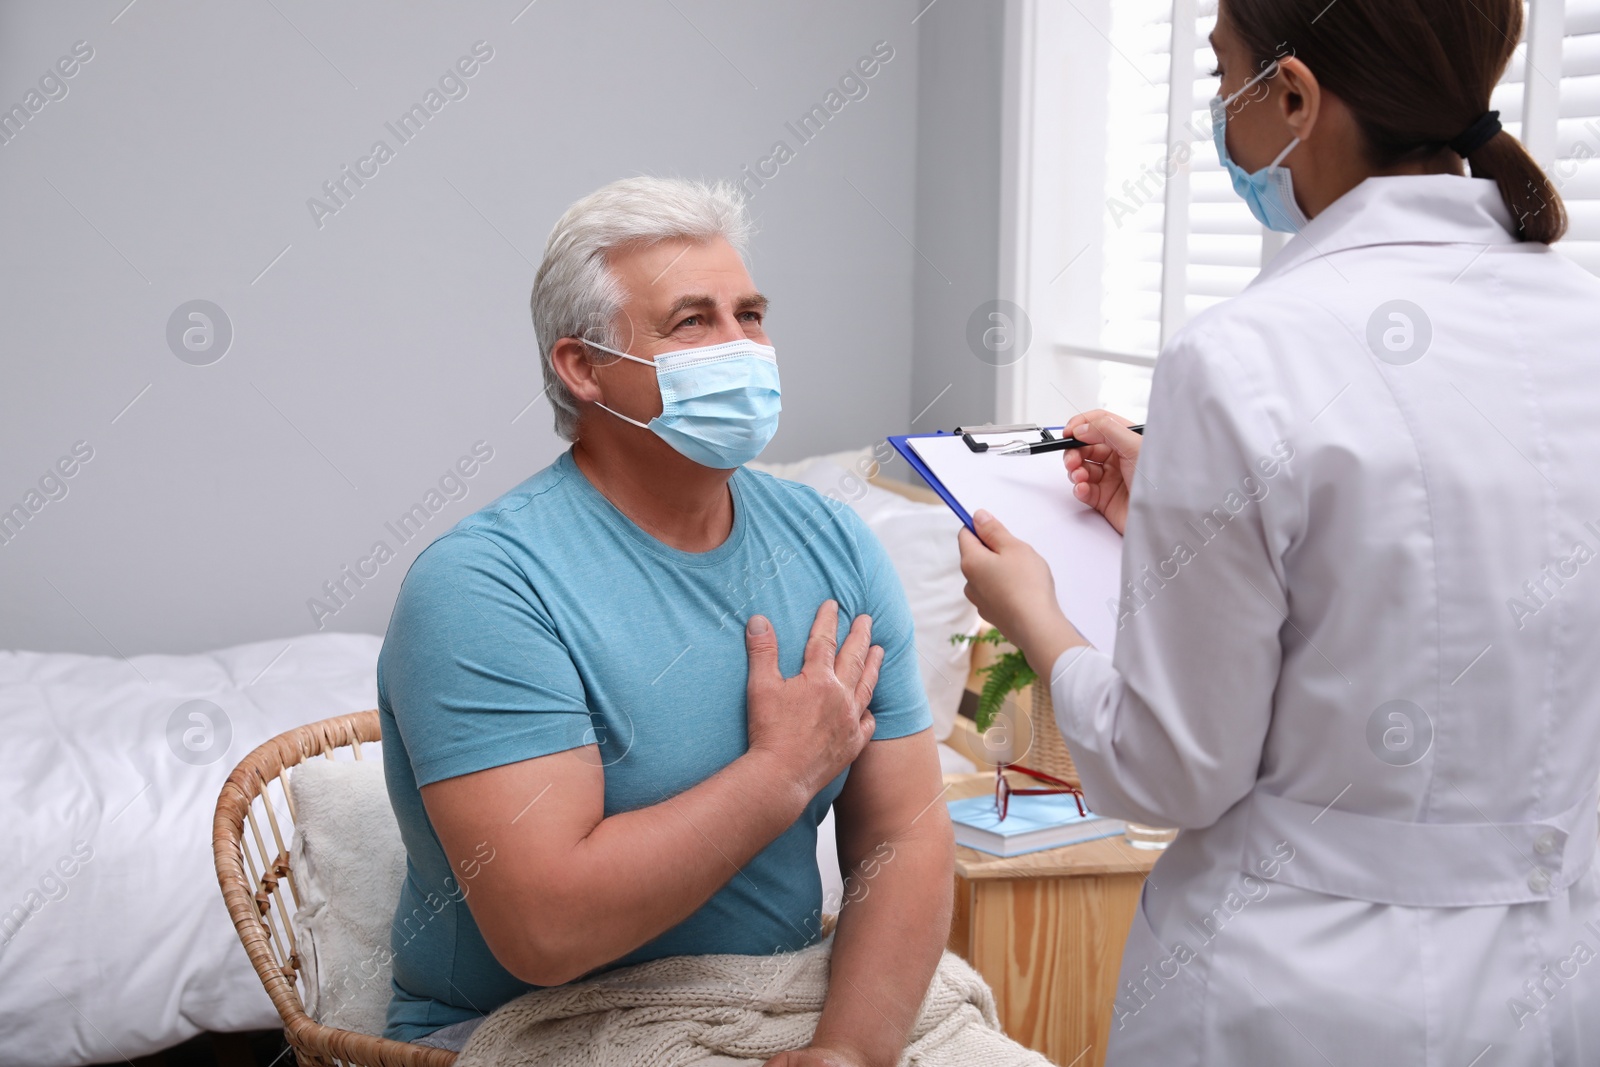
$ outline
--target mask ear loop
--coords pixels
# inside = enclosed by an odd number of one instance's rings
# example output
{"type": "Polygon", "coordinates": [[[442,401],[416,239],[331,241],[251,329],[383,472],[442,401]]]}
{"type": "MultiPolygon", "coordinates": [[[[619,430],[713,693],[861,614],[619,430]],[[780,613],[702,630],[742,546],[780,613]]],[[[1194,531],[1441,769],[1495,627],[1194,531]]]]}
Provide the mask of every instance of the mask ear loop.
{"type": "MultiPolygon", "coordinates": [[[[589,340],[584,338],[576,338],[586,345],[604,351],[610,354],[655,368],[655,362],[630,355],[589,340]]],[[[610,408],[597,400],[595,405],[622,420],[642,429],[649,429],[649,423],[633,419],[610,408]]]]}
{"type": "Polygon", "coordinates": [[[595,401],[596,406],[612,414],[616,417],[620,419],[642,429],[649,429],[649,424],[634,419],[620,413],[608,407],[599,401],[595,401]]]}
{"type": "Polygon", "coordinates": [[[1274,169],[1279,167],[1287,156],[1301,143],[1300,137],[1295,137],[1278,155],[1269,165],[1269,169],[1274,169]]]}
{"type": "Polygon", "coordinates": [[[595,348],[613,355],[652,367],[656,366],[654,361],[642,359],[583,338],[576,338],[589,347],[595,348]]]}

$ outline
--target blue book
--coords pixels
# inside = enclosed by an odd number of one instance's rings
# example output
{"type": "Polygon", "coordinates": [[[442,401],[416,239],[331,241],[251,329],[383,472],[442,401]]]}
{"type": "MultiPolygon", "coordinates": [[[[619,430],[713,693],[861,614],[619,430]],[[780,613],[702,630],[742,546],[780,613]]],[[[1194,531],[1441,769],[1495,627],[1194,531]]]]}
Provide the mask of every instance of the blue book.
{"type": "Polygon", "coordinates": [[[1007,818],[1002,823],[995,809],[993,795],[985,795],[947,802],[957,844],[1002,857],[1009,857],[1121,834],[1125,827],[1124,821],[1101,817],[1093,813],[1080,816],[1074,796],[1067,794],[1035,795],[1014,795],[1010,798],[1007,818]]]}

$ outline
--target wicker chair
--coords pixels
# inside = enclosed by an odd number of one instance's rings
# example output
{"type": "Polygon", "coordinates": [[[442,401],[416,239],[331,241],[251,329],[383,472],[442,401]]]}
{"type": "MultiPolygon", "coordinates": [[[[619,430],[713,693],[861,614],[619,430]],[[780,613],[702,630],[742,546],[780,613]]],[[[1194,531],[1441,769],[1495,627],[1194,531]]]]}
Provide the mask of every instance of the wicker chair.
{"type": "Polygon", "coordinates": [[[293,918],[301,900],[288,854],[294,827],[294,808],[286,787],[288,769],[313,756],[362,759],[361,743],[380,741],[379,714],[374,710],[331,718],[286,732],[259,746],[236,767],[223,787],[215,812],[213,838],[215,862],[224,899],[249,958],[283,1020],[285,1035],[302,1067],[450,1067],[457,1057],[453,1052],[337,1029],[317,1023],[306,1013],[299,984],[302,980],[293,918]]]}

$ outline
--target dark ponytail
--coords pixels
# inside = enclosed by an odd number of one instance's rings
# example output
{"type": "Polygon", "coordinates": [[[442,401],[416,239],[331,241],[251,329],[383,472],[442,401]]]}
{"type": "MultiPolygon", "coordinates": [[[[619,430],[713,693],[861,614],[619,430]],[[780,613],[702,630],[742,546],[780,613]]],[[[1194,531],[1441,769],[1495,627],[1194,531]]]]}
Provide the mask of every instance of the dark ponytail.
{"type": "Polygon", "coordinates": [[[1518,236],[1523,240],[1549,244],[1561,239],[1568,227],[1568,219],[1564,203],[1555,185],[1516,138],[1502,130],[1479,149],[1467,157],[1473,176],[1495,180],[1504,201],[1518,227],[1518,236]]]}
{"type": "Polygon", "coordinates": [[[1371,165],[1380,168],[1450,156],[1452,142],[1463,148],[1473,176],[1495,180],[1521,240],[1551,244],[1566,234],[1567,213],[1557,188],[1514,136],[1485,123],[1490,95],[1507,66],[1522,31],[1522,0],[1341,0],[1330,6],[1323,0],[1221,0],[1227,23],[1261,64],[1290,53],[1302,60],[1326,89],[1349,107],[1366,135],[1371,165]]]}

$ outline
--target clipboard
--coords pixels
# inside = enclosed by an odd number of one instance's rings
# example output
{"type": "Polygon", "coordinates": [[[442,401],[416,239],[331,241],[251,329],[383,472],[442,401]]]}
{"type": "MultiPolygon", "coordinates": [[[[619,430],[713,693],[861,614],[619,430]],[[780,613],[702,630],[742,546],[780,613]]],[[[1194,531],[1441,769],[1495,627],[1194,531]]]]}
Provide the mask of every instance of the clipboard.
{"type": "Polygon", "coordinates": [[[971,511],[988,510],[1018,537],[1030,543],[1050,565],[1058,600],[1066,616],[1091,644],[1108,653],[1113,650],[1120,607],[1122,537],[1093,509],[1074,498],[1059,452],[1030,456],[997,456],[990,447],[1019,440],[1034,442],[1055,439],[1064,429],[1026,425],[958,427],[955,431],[888,437],[890,444],[971,530],[971,511]]]}
{"type": "Polygon", "coordinates": [[[1049,441],[1064,431],[1064,427],[1050,428],[1029,424],[1009,426],[981,426],[969,428],[957,427],[954,432],[938,431],[932,434],[888,436],[887,440],[929,486],[953,511],[968,529],[976,533],[971,515],[932,471],[910,443],[914,440],[959,435],[970,450],[976,453],[988,452],[991,444],[1003,443],[980,440],[977,435],[1009,435],[1008,440],[1049,441]]]}

